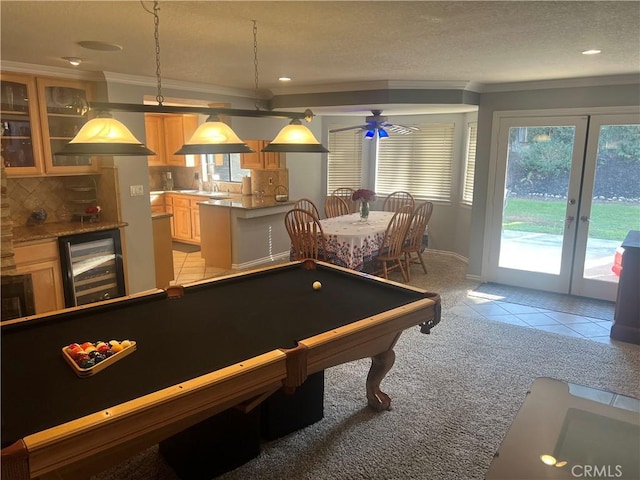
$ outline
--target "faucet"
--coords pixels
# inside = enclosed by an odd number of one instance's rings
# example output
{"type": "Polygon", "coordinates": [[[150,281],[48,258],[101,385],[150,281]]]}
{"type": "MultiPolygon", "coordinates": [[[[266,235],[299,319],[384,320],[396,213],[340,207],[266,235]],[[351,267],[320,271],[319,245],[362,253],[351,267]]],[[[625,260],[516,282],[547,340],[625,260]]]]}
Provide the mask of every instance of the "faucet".
{"type": "Polygon", "coordinates": [[[219,187],[217,182],[212,182],[213,186],[213,191],[215,192],[219,192],[219,187]]]}

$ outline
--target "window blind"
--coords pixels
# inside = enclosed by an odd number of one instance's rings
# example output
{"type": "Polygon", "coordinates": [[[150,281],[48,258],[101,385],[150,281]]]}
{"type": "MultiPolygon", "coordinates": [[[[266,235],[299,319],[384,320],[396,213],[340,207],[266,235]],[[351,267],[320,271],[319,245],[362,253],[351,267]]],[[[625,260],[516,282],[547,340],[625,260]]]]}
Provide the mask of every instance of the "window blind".
{"type": "Polygon", "coordinates": [[[477,132],[477,123],[470,123],[468,127],[468,134],[466,154],[466,163],[462,196],[462,203],[471,205],[473,202],[473,194],[474,178],[476,154],[477,132]]]}
{"type": "Polygon", "coordinates": [[[398,190],[404,190],[421,199],[432,200],[450,201],[451,193],[455,124],[450,122],[446,124],[436,124],[416,125],[420,130],[407,135],[392,134],[379,142],[376,181],[376,193],[380,195],[387,195],[398,190]]]}
{"type": "MultiPolygon", "coordinates": [[[[360,188],[362,181],[362,131],[359,129],[332,133],[329,134],[329,149],[327,171],[327,193],[331,194],[335,189],[345,187],[356,189],[360,188]]],[[[331,126],[330,129],[339,128],[343,128],[343,126],[331,126]]]]}

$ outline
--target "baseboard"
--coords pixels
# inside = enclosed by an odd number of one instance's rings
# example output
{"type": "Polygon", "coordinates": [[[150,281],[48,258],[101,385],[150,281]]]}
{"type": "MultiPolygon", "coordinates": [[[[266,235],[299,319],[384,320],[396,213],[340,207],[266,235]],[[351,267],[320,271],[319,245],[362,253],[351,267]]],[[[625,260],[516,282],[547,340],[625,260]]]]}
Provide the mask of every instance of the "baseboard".
{"type": "Polygon", "coordinates": [[[424,251],[424,253],[429,254],[437,254],[450,256],[455,258],[467,264],[468,264],[468,258],[461,255],[457,253],[448,251],[436,250],[430,248],[424,251]]]}
{"type": "Polygon", "coordinates": [[[464,277],[468,280],[475,281],[481,283],[483,283],[481,276],[478,275],[474,275],[468,274],[464,277]]]}
{"type": "Polygon", "coordinates": [[[262,267],[268,264],[272,264],[281,263],[284,261],[289,261],[290,257],[290,252],[288,251],[277,254],[264,257],[247,262],[239,264],[232,264],[231,268],[234,270],[244,270],[262,267]]]}

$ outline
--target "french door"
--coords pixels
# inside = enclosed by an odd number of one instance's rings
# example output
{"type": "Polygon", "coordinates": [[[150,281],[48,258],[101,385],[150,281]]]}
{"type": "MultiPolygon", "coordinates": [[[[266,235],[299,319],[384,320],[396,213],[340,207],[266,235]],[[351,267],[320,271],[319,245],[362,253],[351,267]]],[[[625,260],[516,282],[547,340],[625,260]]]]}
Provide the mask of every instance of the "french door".
{"type": "Polygon", "coordinates": [[[636,114],[612,115],[597,114],[580,116],[508,117],[500,119],[498,127],[493,202],[491,209],[488,267],[488,279],[493,282],[615,301],[618,277],[613,264],[619,247],[629,230],[640,230],[640,117],[636,114]]]}

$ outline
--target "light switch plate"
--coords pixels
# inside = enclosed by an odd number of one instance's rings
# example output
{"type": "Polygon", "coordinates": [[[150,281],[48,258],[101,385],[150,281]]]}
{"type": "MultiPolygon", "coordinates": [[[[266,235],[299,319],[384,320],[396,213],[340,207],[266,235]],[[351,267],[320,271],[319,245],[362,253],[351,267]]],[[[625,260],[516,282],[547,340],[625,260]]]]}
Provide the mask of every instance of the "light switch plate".
{"type": "Polygon", "coordinates": [[[130,196],[141,196],[144,194],[143,185],[130,185],[130,196]]]}

